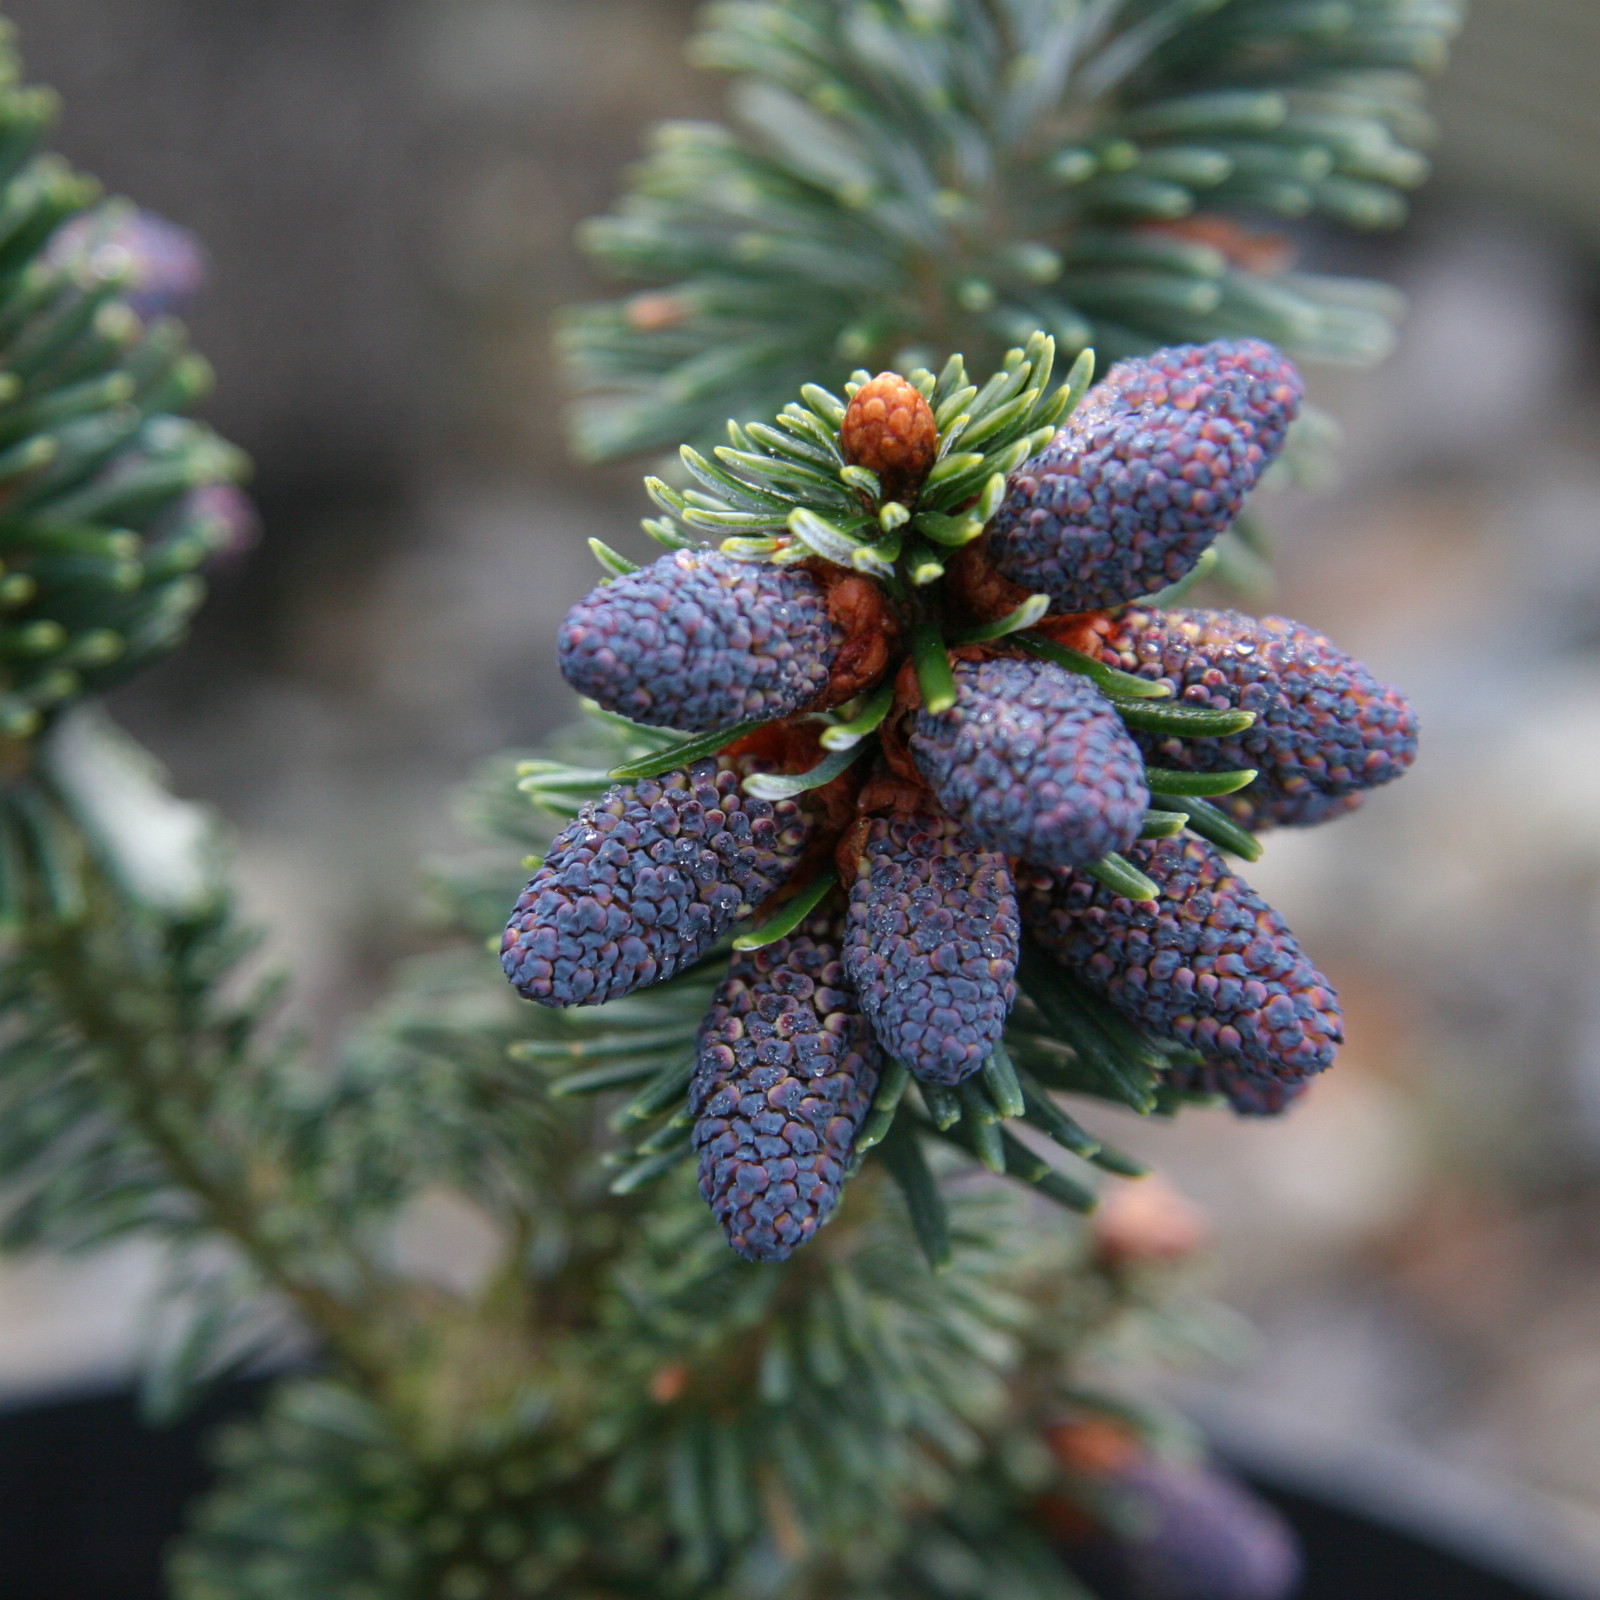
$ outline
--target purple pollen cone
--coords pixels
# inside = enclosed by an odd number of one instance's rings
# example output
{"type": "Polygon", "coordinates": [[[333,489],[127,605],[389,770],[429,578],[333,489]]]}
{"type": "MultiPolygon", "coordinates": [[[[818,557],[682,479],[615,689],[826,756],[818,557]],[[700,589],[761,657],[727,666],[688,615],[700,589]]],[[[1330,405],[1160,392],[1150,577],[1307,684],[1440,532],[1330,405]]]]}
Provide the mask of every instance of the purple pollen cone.
{"type": "Polygon", "coordinates": [[[1153,764],[1201,772],[1256,767],[1261,775],[1244,790],[1221,803],[1246,826],[1312,825],[1349,810],[1358,802],[1349,798],[1401,776],[1416,758],[1418,721],[1403,693],[1378,682],[1367,669],[1310,628],[1281,617],[1252,618],[1232,611],[1131,609],[1117,617],[1099,652],[1107,664],[1171,686],[1178,704],[1255,712],[1258,721],[1243,733],[1226,738],[1179,739],[1135,732],[1134,737],[1153,764]]]}
{"type": "Polygon", "coordinates": [[[1140,752],[1112,707],[1089,680],[1045,661],[1000,658],[956,664],[957,701],[946,713],[918,712],[909,742],[913,758],[946,811],[960,820],[974,843],[1053,868],[1078,866],[1128,848],[1138,836],[1149,800],[1140,752]]]}
{"type": "Polygon", "coordinates": [[[123,280],[123,298],[142,319],[184,314],[205,285],[208,270],[204,252],[194,233],[151,212],[113,201],[79,214],[56,231],[47,248],[46,259],[57,266],[83,269],[100,278],[117,277],[123,280]]]}
{"type": "Polygon", "coordinates": [[[636,572],[602,584],[568,613],[558,638],[560,668],[571,687],[611,711],[643,724],[690,732],[729,727],[744,721],[785,717],[818,697],[828,685],[831,662],[843,639],[829,615],[824,589],[809,573],[794,568],[737,560],[710,549],[676,550],[636,572]]]}
{"type": "Polygon", "coordinates": [[[1175,1064],[1166,1075],[1166,1081],[1173,1087],[1193,1093],[1222,1096],[1235,1113],[1242,1116],[1276,1116],[1286,1111],[1306,1090],[1309,1080],[1287,1083],[1277,1079],[1256,1076],[1242,1068],[1239,1064],[1218,1059],[1209,1059],[1200,1063],[1175,1064]]]}
{"type": "Polygon", "coordinates": [[[844,965],[885,1050],[919,1078],[952,1086],[978,1071],[999,1041],[1015,997],[1020,925],[1014,886],[1003,855],[976,847],[953,818],[921,815],[873,819],[851,888],[844,965]]]}
{"type": "Polygon", "coordinates": [[[1051,874],[1035,870],[1018,875],[1023,918],[1040,944],[1112,1005],[1155,1036],[1178,1042],[1201,1054],[1206,1066],[1185,1086],[1221,1089],[1240,1111],[1281,1110],[1274,1098],[1330,1065],[1343,1033],[1337,995],[1304,954],[1277,912],[1232,872],[1224,858],[1202,839],[1183,837],[1139,843],[1128,852],[1129,860],[1160,887],[1156,902],[1130,902],[1085,875],[1051,874]],[[1261,1104],[1247,1103],[1254,1092],[1261,1104]]]}
{"type": "Polygon", "coordinates": [[[1336,796],[1320,795],[1314,792],[1288,796],[1274,794],[1268,785],[1259,779],[1244,790],[1212,801],[1247,830],[1258,831],[1276,826],[1310,827],[1347,815],[1361,807],[1367,799],[1367,791],[1356,791],[1336,796]]]}
{"type": "Polygon", "coordinates": [[[809,1240],[829,1217],[841,1192],[855,1139],[872,1101],[881,1068],[881,1053],[844,973],[840,950],[841,912],[813,913],[793,935],[736,957],[700,1027],[697,1065],[688,1096],[699,1160],[700,1189],[736,1252],[750,1261],[779,1262],[809,1240]]]}
{"type": "Polygon", "coordinates": [[[1014,472],[987,538],[988,558],[1005,578],[1030,590],[1047,592],[1060,611],[1073,612],[1109,607],[1154,592],[1183,577],[1240,511],[1244,498],[1279,451],[1303,396],[1303,386],[1291,362],[1263,341],[1246,340],[1166,349],[1115,365],[1045,448],[1014,472]]]}
{"type": "Polygon", "coordinates": [[[603,1003],[669,977],[700,958],[722,935],[775,891],[795,869],[809,833],[808,819],[793,800],[772,804],[743,796],[738,772],[712,758],[682,771],[612,789],[585,806],[554,841],[543,864],[520,895],[502,939],[502,964],[512,984],[527,998],[552,1007],[603,1003]]]}
{"type": "Polygon", "coordinates": [[[1111,1475],[1106,1487],[1126,1512],[1122,1525],[1107,1529],[1079,1556],[1089,1580],[1140,1600],[1285,1600],[1298,1586],[1303,1564],[1293,1532],[1277,1512],[1231,1478],[1212,1468],[1181,1466],[1146,1456],[1111,1475]]]}

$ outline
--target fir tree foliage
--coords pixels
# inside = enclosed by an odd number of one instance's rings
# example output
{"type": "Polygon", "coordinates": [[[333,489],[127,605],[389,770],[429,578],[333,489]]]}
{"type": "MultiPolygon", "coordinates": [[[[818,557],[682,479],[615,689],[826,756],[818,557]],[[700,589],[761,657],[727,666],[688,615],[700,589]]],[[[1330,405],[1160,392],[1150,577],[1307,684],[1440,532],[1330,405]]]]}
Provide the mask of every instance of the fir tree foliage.
{"type": "MultiPolygon", "coordinates": [[[[0,1047],[0,1243],[88,1251],[136,1233],[166,1245],[172,1288],[156,1316],[145,1393],[162,1416],[249,1361],[296,1351],[315,1363],[224,1446],[224,1475],[172,1562],[179,1600],[487,1600],[538,1594],[569,1600],[1081,1600],[1039,1500],[1086,1501],[1045,1440],[1063,1408],[1112,1413],[1155,1445],[1168,1426],[1154,1408],[1083,1389],[1084,1373],[1114,1374],[1123,1342],[1205,1340],[1205,1317],[1171,1305],[1172,1269],[1103,1250],[1091,1224],[1038,1196],[1086,1205],[1090,1169],[1132,1170],[1094,1131],[1097,1100],[1157,1112],[1178,1104],[1148,1040],[1023,966],[1007,1061],[957,1105],[882,1096],[866,1131],[878,1143],[828,1228],[788,1266],[754,1266],[731,1255],[683,1169],[676,1109],[714,968],[585,1013],[518,1005],[485,948],[521,875],[579,801],[676,738],[592,714],[536,755],[493,762],[468,795],[483,852],[440,871],[434,888],[449,930],[331,1059],[306,1051],[232,901],[213,819],[171,796],[151,760],[84,699],[173,645],[202,591],[197,570],[229,533],[208,493],[239,474],[238,455],[182,413],[205,386],[178,324],[132,304],[110,213],[64,234],[97,199],[92,185],[37,149],[54,112],[49,95],[20,86],[8,53],[0,86],[0,1047]],[[443,1281],[409,1264],[397,1242],[408,1214],[444,1191],[474,1210],[491,1245],[471,1281],[443,1281]],[[1034,1125],[1023,1140],[999,1124],[1019,1103],[1034,1125]],[[995,1185],[985,1163],[1029,1181],[995,1185]]],[[[1318,6],[959,1],[837,6],[797,3],[714,7],[704,50],[757,79],[763,147],[703,129],[670,137],[615,240],[644,218],[641,268],[671,305],[578,319],[574,342],[605,380],[647,381],[593,443],[612,451],[698,432],[709,416],[773,414],[766,399],[886,349],[1016,346],[930,520],[927,564],[1061,396],[1037,381],[1050,339],[1170,338],[1145,281],[1216,288],[1198,331],[1275,332],[1293,304],[1313,343],[1371,347],[1374,294],[1257,275],[1181,236],[1151,234],[1153,184],[1263,206],[1249,161],[1337,145],[1343,166],[1283,180],[1277,211],[1330,210],[1417,174],[1400,156],[1422,137],[1411,76],[1447,30],[1453,7],[1389,0],[1318,6]],[[1140,292],[1101,315],[1070,283],[1092,266],[1140,292]],[[962,195],[1025,197],[1024,222],[976,226],[962,195]],[[1257,152],[1183,164],[1202,135],[1257,152]],[[1227,108],[1271,101],[1272,128],[1229,122],[1227,108]],[[923,296],[905,295],[919,261],[936,263],[923,296]],[[772,343],[777,307],[797,339],[772,343]]],[[[834,507],[773,498],[702,455],[711,484],[661,488],[657,537],[830,542],[827,560],[885,560],[883,539],[829,524],[834,507]]],[[[844,757],[876,727],[870,705],[830,724],[828,749],[844,757]]],[[[730,446],[770,473],[772,440],[753,428],[730,446]]],[[[1226,827],[1189,800],[1168,815],[1226,827]]]]}
{"type": "MultiPolygon", "coordinates": [[[[546,1093],[558,1018],[513,1003],[484,949],[522,854],[545,834],[507,762],[477,784],[470,809],[500,842],[437,884],[465,940],[418,963],[335,1061],[316,1068],[275,1019],[276,985],[245,982],[250,946],[215,875],[204,820],[165,795],[139,754],[99,716],[79,711],[47,737],[38,786],[52,812],[58,870],[6,964],[5,1137],[0,1143],[7,1244],[84,1250],[136,1232],[168,1243],[173,1289],[146,1394],[158,1416],[283,1342],[285,1309],[319,1341],[327,1376],[288,1383],[263,1422],[236,1430],[221,1454],[228,1473],[173,1561],[174,1594],[187,1599],[460,1595],[961,1597],[978,1591],[1053,1600],[1080,1593],[1030,1514],[1031,1497],[1057,1477],[1039,1450],[1037,1418],[1068,1402],[1071,1362],[1142,1323],[1149,1286],[1098,1255],[1088,1233],[1038,1227],[1015,1198],[954,1177],[936,1152],[947,1270],[931,1277],[911,1243],[906,1201],[871,1170],[853,1185],[850,1206],[792,1273],[753,1267],[731,1256],[682,1171],[647,1190],[612,1183],[596,1152],[618,1147],[590,1098],[546,1093]],[[474,1285],[447,1287],[397,1266],[392,1239],[407,1204],[443,1186],[465,1197],[492,1226],[494,1257],[474,1285]],[[153,816],[165,851],[86,834],[76,822],[87,774],[96,793],[153,816]]],[[[609,1019],[646,1056],[661,1013],[609,1019]]]]}
{"type": "Polygon", "coordinates": [[[708,7],[692,53],[701,65],[733,75],[732,122],[663,124],[616,213],[588,225],[583,241],[602,266],[639,292],[571,314],[563,339],[583,399],[574,426],[580,451],[599,459],[705,437],[729,415],[767,416],[808,380],[838,386],[852,367],[935,367],[957,349],[983,371],[1038,329],[1053,335],[1067,357],[1092,344],[1105,363],[1161,345],[1256,334],[1303,358],[1365,363],[1387,351],[1398,300],[1386,285],[1296,270],[1286,226],[1311,219],[1364,229],[1394,227],[1405,215],[1404,192],[1425,177],[1431,130],[1420,90],[1460,22],[1460,0],[722,0],[708,7]]]}
{"type": "MultiPolygon", "coordinates": [[[[240,476],[243,459],[204,427],[182,416],[210,386],[209,367],[188,350],[181,324],[130,303],[137,265],[116,240],[117,208],[108,208],[103,229],[87,214],[98,198],[98,186],[40,147],[57,113],[51,93],[22,86],[8,33],[0,37],[0,564],[0,731],[14,764],[26,761],[26,741],[85,692],[106,688],[175,645],[205,591],[198,570],[229,533],[202,491],[240,476]]],[[[12,807],[0,822],[7,854],[45,849],[26,816],[12,807]]]]}

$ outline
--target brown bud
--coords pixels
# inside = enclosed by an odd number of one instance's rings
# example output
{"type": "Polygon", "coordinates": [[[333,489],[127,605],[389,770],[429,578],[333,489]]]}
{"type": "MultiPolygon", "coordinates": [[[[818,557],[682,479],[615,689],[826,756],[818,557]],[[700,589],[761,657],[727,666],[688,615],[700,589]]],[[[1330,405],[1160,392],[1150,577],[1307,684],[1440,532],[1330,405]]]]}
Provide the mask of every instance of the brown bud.
{"type": "Polygon", "coordinates": [[[1296,251],[1291,239],[1280,232],[1249,232],[1231,219],[1214,213],[1198,213],[1180,220],[1148,224],[1142,231],[1150,235],[1205,245],[1217,250],[1233,265],[1262,276],[1274,276],[1293,267],[1296,251]]]}
{"type": "MultiPolygon", "coordinates": [[[[1074,1478],[1113,1482],[1137,1462],[1144,1450],[1130,1428],[1109,1418],[1084,1416],[1060,1421],[1045,1430],[1044,1440],[1059,1467],[1074,1478]]],[[[1100,1522],[1083,1500],[1082,1488],[1071,1498],[1058,1493],[1044,1493],[1034,1506],[1048,1533],[1070,1547],[1084,1544],[1099,1531],[1100,1522]]]]}
{"type": "Polygon", "coordinates": [[[684,320],[690,309],[689,303],[680,296],[659,292],[637,295],[626,304],[625,313],[629,326],[637,330],[649,332],[666,330],[675,327],[684,320]]]}
{"type": "Polygon", "coordinates": [[[886,371],[862,386],[848,406],[841,427],[841,444],[846,462],[868,468],[878,476],[886,499],[907,500],[923,482],[937,458],[938,432],[934,414],[926,398],[906,378],[886,371]]]}
{"type": "Polygon", "coordinates": [[[1029,592],[1001,575],[990,563],[987,556],[988,537],[986,533],[977,540],[958,549],[947,559],[945,593],[961,620],[975,624],[988,623],[1013,611],[1029,597],[1029,592]]]}
{"type": "Polygon", "coordinates": [[[1116,1187],[1094,1216],[1093,1233],[1097,1254],[1103,1263],[1116,1268],[1154,1263],[1174,1263],[1192,1256],[1207,1244],[1210,1232],[1205,1218],[1198,1208],[1158,1177],[1154,1176],[1116,1187]]]}
{"type": "Polygon", "coordinates": [[[688,1386],[690,1375],[689,1367],[683,1362],[672,1362],[660,1368],[652,1375],[649,1385],[649,1392],[656,1403],[666,1405],[680,1398],[688,1386]]]}
{"type": "Polygon", "coordinates": [[[1142,1453],[1139,1441],[1128,1426],[1106,1417],[1090,1416],[1059,1421],[1046,1430],[1046,1442],[1059,1465],[1066,1470],[1090,1476],[1112,1476],[1126,1468],[1142,1453]]]}
{"type": "Polygon", "coordinates": [[[880,587],[872,580],[829,564],[819,562],[812,571],[826,591],[829,616],[844,640],[831,661],[829,683],[821,698],[804,708],[809,711],[829,710],[875,685],[884,674],[900,631],[898,622],[880,587]]]}

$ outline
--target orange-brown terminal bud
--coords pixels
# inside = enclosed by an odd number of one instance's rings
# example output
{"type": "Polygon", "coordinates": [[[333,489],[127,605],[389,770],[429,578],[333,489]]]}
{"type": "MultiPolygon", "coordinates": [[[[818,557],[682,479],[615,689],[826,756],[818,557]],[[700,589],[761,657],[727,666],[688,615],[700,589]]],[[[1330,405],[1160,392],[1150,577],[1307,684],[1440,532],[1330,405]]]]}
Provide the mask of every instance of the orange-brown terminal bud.
{"type": "Polygon", "coordinates": [[[661,331],[675,327],[685,319],[691,310],[690,304],[684,297],[662,292],[651,292],[635,296],[627,302],[624,313],[629,326],[637,330],[647,332],[661,331]]]}
{"type": "Polygon", "coordinates": [[[847,463],[866,467],[878,476],[886,500],[906,500],[920,487],[938,456],[938,431],[932,407],[916,387],[897,373],[885,372],[865,383],[848,405],[841,426],[841,445],[847,463]]]}
{"type": "Polygon", "coordinates": [[[1192,1257],[1207,1245],[1211,1234],[1204,1214],[1191,1202],[1157,1176],[1117,1186],[1096,1213],[1092,1226],[1096,1255],[1103,1264],[1113,1267],[1135,1267],[1153,1263],[1172,1264],[1192,1257]]]}

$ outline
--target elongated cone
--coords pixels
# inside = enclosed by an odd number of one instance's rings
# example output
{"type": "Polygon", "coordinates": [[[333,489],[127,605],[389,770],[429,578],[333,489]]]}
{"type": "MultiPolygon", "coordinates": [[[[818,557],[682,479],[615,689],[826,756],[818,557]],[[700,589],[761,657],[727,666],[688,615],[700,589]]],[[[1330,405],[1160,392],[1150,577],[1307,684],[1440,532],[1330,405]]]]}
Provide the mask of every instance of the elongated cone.
{"type": "Polygon", "coordinates": [[[947,812],[958,819],[975,843],[1043,865],[1061,867],[1081,865],[1129,847],[1138,836],[1149,801],[1140,753],[1112,707],[1087,679],[1047,662],[999,658],[956,664],[957,700],[946,713],[918,713],[909,742],[913,758],[947,812]]]}
{"type": "Polygon", "coordinates": [[[1288,1082],[1250,1072],[1242,1063],[1216,1058],[1209,1058],[1199,1063],[1175,1063],[1166,1076],[1166,1081],[1173,1087],[1194,1093],[1222,1096],[1235,1113],[1242,1116],[1273,1116],[1282,1114],[1305,1092],[1309,1081],[1288,1082]]]}
{"type": "Polygon", "coordinates": [[[704,955],[719,938],[776,890],[795,869],[809,833],[809,821],[793,800],[770,804],[742,795],[738,772],[711,758],[659,778],[613,788],[584,808],[558,838],[517,902],[502,939],[502,963],[510,981],[527,998],[552,1006],[599,1004],[672,976],[704,955]]]}
{"type": "Polygon", "coordinates": [[[1416,757],[1418,720],[1402,692],[1377,682],[1368,669],[1310,628],[1281,617],[1254,618],[1232,611],[1196,610],[1159,611],[1131,608],[1117,616],[1099,646],[1107,664],[1172,687],[1178,704],[1255,712],[1257,723],[1242,733],[1225,738],[1181,739],[1134,732],[1134,737],[1152,763],[1196,772],[1255,767],[1261,775],[1226,807],[1246,825],[1311,825],[1352,808],[1346,798],[1402,776],[1416,757]]]}
{"type": "Polygon", "coordinates": [[[1350,814],[1365,804],[1369,791],[1359,790],[1336,796],[1321,795],[1313,792],[1287,796],[1274,793],[1270,786],[1259,779],[1242,790],[1213,802],[1244,828],[1255,832],[1275,826],[1310,827],[1350,814]]]}
{"type": "Polygon", "coordinates": [[[1041,1519],[1061,1543],[1069,1564],[1097,1590],[1137,1600],[1285,1600],[1298,1587],[1302,1558],[1293,1533],[1280,1514],[1214,1466],[1165,1461],[1110,1423],[1092,1419],[1053,1428],[1048,1442],[1077,1493],[1070,1499],[1056,1491],[1040,1502],[1041,1519]]]}
{"type": "Polygon", "coordinates": [[[1215,1086],[1225,1088],[1236,1076],[1262,1089],[1260,1108],[1236,1102],[1238,1110],[1281,1110],[1268,1101],[1330,1065],[1343,1033],[1337,997],[1275,911],[1231,870],[1222,856],[1202,839],[1183,837],[1138,843],[1128,858],[1160,887],[1156,902],[1129,902],[1085,874],[1018,873],[1023,920],[1046,949],[1122,1013],[1156,1036],[1178,1042],[1201,1054],[1215,1086]]]}
{"type": "Polygon", "coordinates": [[[1232,1478],[1214,1469],[1179,1466],[1147,1456],[1115,1479],[1115,1490],[1131,1514],[1121,1529],[1106,1534],[1099,1546],[1108,1570],[1121,1575],[1126,1593],[1150,1600],[1284,1600],[1297,1588],[1302,1564],[1294,1534],[1279,1513],[1232,1478]]]}
{"type": "Polygon", "coordinates": [[[1020,925],[1014,887],[1003,855],[977,847],[952,818],[925,814],[873,819],[851,888],[844,967],[885,1050],[922,1080],[952,1086],[979,1070],[998,1044],[1015,998],[1020,925]]]}
{"type": "Polygon", "coordinates": [[[1048,593],[1060,611],[1075,612],[1112,606],[1159,590],[1188,573],[1211,542],[1238,516],[1244,498],[1279,451],[1304,393],[1295,368],[1273,347],[1255,339],[1171,348],[1115,366],[1041,453],[1016,470],[987,536],[987,557],[1003,576],[1026,589],[1048,593]]]}
{"type": "Polygon", "coordinates": [[[700,1189],[737,1253],[751,1261],[782,1262],[826,1222],[842,1189],[856,1134],[871,1104],[881,1068],[881,1051],[844,976],[840,955],[841,912],[827,911],[810,916],[795,933],[771,945],[737,955],[700,1028],[697,1065],[688,1098],[699,1156],[700,1189]]]}
{"type": "Polygon", "coordinates": [[[844,641],[831,619],[823,588],[807,571],[735,559],[710,549],[676,550],[638,571],[601,585],[569,611],[558,636],[560,668],[572,687],[609,710],[643,724],[690,732],[728,727],[744,721],[785,717],[816,699],[829,685],[831,659],[844,641]]]}

